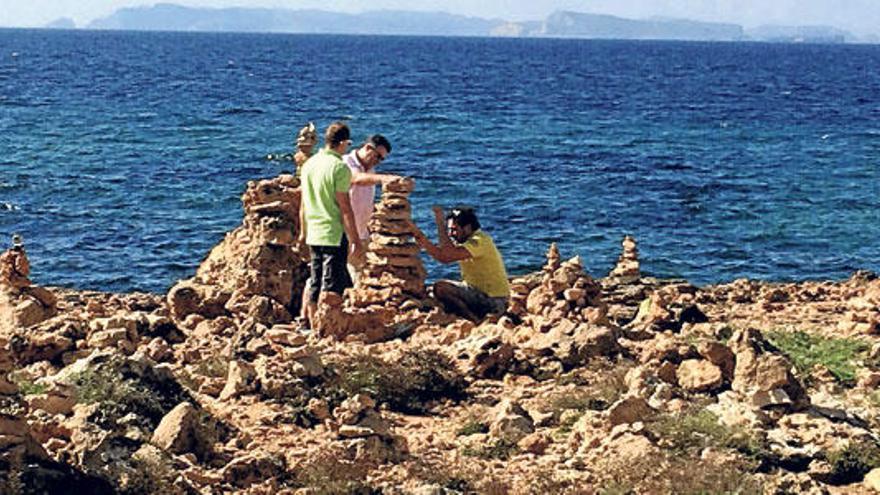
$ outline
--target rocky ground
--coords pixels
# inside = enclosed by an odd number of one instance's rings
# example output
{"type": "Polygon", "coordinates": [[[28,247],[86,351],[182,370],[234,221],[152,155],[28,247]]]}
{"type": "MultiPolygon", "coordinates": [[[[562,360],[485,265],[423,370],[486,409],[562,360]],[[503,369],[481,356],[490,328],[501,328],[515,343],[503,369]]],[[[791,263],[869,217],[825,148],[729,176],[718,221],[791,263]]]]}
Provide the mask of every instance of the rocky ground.
{"type": "Polygon", "coordinates": [[[880,493],[880,440],[874,432],[880,420],[880,278],[860,271],[846,281],[782,284],[742,280],[698,288],[683,281],[641,277],[635,240],[626,237],[618,265],[604,279],[588,275],[577,258],[567,260],[551,245],[542,271],[512,280],[514,295],[506,315],[477,324],[447,314],[425,295],[425,273],[406,228],[412,184],[404,181],[387,186],[372,225],[375,232],[363,286],[348,294],[343,306],[323,309],[316,330],[306,334],[292,324],[307,273],[304,251],[296,242],[299,192],[295,177],[250,182],[243,197],[245,220],[206,257],[193,278],[178,283],[167,295],[100,293],[48,288],[0,279],[0,493],[302,493],[448,494],[453,493],[880,493]]]}

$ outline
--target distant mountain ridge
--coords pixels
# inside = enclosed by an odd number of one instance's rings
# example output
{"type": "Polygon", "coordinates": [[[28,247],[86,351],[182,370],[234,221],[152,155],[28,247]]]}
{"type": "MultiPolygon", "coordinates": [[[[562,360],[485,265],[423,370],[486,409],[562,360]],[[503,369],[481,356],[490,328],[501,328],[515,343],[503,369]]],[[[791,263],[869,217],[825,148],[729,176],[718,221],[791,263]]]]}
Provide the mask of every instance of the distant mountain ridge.
{"type": "Polygon", "coordinates": [[[832,27],[818,26],[765,26],[748,30],[737,24],[695,21],[684,19],[655,18],[642,20],[628,19],[610,15],[557,11],[542,21],[510,22],[500,19],[488,19],[436,12],[392,11],[374,11],[352,14],[315,10],[295,10],[275,8],[195,8],[166,3],[151,6],[120,8],[110,16],[92,21],[85,27],[92,29],[181,31],[302,33],[315,34],[433,35],[446,36],[550,37],[559,38],[726,41],[831,42],[838,43],[858,41],[851,33],[832,27]]]}
{"type": "Polygon", "coordinates": [[[215,31],[350,34],[427,35],[485,36],[495,27],[505,21],[460,16],[441,12],[431,13],[404,11],[374,11],[357,14],[350,14],[316,10],[299,10],[256,8],[193,8],[170,4],[158,4],[152,7],[135,7],[119,9],[111,16],[93,21],[87,27],[92,29],[155,30],[184,31],[215,31]]]}
{"type": "Polygon", "coordinates": [[[544,22],[541,29],[536,35],[541,36],[590,38],[599,39],[634,39],[738,41],[744,39],[743,27],[734,24],[712,23],[674,19],[632,20],[609,15],[587,14],[564,11],[558,11],[550,15],[544,22]]]}

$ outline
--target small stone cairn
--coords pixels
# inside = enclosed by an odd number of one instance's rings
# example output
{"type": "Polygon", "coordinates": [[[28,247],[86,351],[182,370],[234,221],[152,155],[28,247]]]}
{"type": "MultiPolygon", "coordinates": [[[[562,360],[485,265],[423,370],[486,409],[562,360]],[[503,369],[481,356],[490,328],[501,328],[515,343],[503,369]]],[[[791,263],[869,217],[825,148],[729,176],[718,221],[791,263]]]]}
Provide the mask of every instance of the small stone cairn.
{"type": "Polygon", "coordinates": [[[552,325],[563,318],[594,323],[604,323],[605,306],[601,299],[599,285],[584,271],[580,257],[575,257],[565,262],[561,261],[557,245],[552,243],[546,255],[547,261],[540,275],[514,279],[511,285],[511,299],[508,312],[521,317],[529,316],[538,317],[542,326],[546,324],[552,325]]]}
{"type": "Polygon", "coordinates": [[[622,241],[622,252],[615,267],[609,275],[609,278],[613,279],[617,284],[624,284],[633,282],[637,280],[641,277],[640,270],[639,255],[635,239],[627,234],[622,241]]]}
{"type": "Polygon", "coordinates": [[[0,331],[13,331],[35,325],[57,315],[57,298],[50,290],[33,284],[29,278],[30,270],[30,264],[24,248],[10,249],[0,254],[0,331]]]}

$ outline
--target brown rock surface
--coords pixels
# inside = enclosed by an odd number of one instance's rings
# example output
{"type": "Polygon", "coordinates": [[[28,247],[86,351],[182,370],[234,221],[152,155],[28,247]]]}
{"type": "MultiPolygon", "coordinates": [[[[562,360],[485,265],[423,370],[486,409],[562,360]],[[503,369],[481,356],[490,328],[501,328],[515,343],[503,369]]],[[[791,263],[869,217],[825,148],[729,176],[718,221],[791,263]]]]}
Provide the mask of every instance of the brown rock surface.
{"type": "Polygon", "coordinates": [[[723,376],[720,368],[708,361],[704,360],[689,359],[682,362],[677,369],[677,380],[679,385],[685,390],[689,392],[706,392],[714,390],[720,387],[723,382],[723,376]]]}
{"type": "Polygon", "coordinates": [[[862,272],[845,281],[778,284],[743,280],[707,287],[639,276],[634,241],[626,239],[618,268],[602,281],[588,277],[577,258],[565,261],[553,245],[541,272],[515,278],[509,315],[477,325],[446,314],[424,296],[425,273],[406,228],[412,183],[394,183],[385,188],[374,222],[388,225],[374,234],[363,286],[348,293],[343,305],[324,315],[337,331],[309,335],[286,323],[300,295],[304,264],[294,243],[298,190],[290,178],[251,183],[244,198],[246,220],[211,253],[194,278],[177,285],[166,298],[140,294],[104,294],[54,289],[58,314],[29,327],[13,326],[0,354],[0,453],[34,450],[38,458],[86,471],[119,489],[133,491],[137,480],[152,483],[154,493],[344,493],[358,487],[390,493],[415,493],[453,485],[468,493],[575,493],[577,489],[602,492],[621,480],[608,477],[650,468],[642,478],[663,478],[681,464],[691,476],[674,480],[699,493],[718,489],[699,480],[758,480],[783,492],[849,493],[868,487],[871,480],[842,487],[830,486],[828,452],[871,439],[880,414],[873,399],[880,348],[872,324],[880,313],[878,279],[862,272]],[[763,337],[768,330],[805,332],[856,339],[866,351],[853,360],[859,387],[840,384],[826,365],[805,386],[787,358],[763,337]],[[457,376],[458,393],[449,393],[435,362],[402,359],[406,353],[431,347],[450,360],[448,373],[457,376]],[[713,443],[715,432],[736,434],[765,464],[755,473],[755,458],[713,443]],[[682,432],[667,433],[657,425],[694,428],[691,418],[698,418],[700,448],[681,447],[682,432]],[[404,408],[418,397],[419,415],[404,408]]]}

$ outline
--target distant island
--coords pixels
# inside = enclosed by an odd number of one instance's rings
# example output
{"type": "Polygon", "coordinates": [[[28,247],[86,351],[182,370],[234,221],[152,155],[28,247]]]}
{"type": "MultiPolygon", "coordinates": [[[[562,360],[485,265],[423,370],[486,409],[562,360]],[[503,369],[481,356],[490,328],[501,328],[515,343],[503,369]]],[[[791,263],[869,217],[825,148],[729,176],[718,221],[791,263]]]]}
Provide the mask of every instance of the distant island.
{"type": "MultiPolygon", "coordinates": [[[[440,12],[374,11],[352,14],[326,11],[236,7],[232,8],[195,8],[166,3],[151,6],[118,8],[111,16],[97,19],[85,25],[85,29],[112,30],[214,32],[257,32],[280,33],[403,35],[607,39],[648,40],[735,41],[830,43],[876,42],[876,39],[861,39],[847,31],[829,26],[762,26],[749,30],[736,24],[665,18],[629,19],[610,15],[556,11],[543,20],[520,22],[463,16],[440,12]]],[[[71,29],[76,27],[70,19],[60,19],[46,26],[71,29]]]]}

